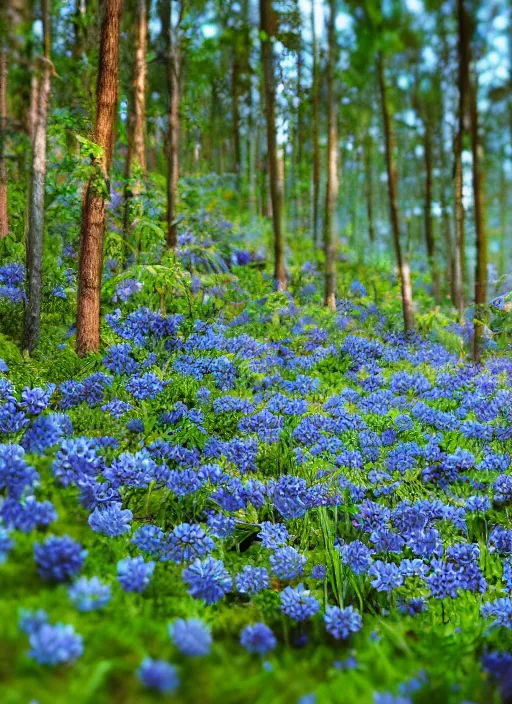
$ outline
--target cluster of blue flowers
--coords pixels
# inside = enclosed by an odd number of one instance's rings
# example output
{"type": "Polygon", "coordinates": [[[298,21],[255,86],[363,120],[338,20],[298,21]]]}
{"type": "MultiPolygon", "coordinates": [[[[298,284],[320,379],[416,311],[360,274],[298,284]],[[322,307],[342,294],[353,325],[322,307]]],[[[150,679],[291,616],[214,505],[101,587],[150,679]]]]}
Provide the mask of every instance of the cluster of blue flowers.
{"type": "MultiPolygon", "coordinates": [[[[110,572],[87,577],[88,543],[62,534],[34,538],[34,564],[42,581],[65,584],[70,603],[83,614],[105,608],[119,593],[123,599],[156,599],[161,577],[180,581],[175,590],[203,617],[177,618],[169,625],[169,639],[181,657],[207,657],[214,647],[215,621],[208,606],[236,603],[247,618],[235,638],[248,654],[267,655],[280,645],[283,620],[299,640],[308,638],[308,622],[314,620],[328,642],[363,639],[357,633],[368,628],[366,604],[383,619],[391,612],[420,620],[446,600],[469,599],[486,632],[512,628],[512,532],[504,518],[512,497],[511,475],[512,361],[497,357],[482,368],[463,362],[436,342],[389,332],[384,319],[366,300],[366,287],[354,281],[348,301],[341,301],[335,333],[319,328],[288,297],[278,313],[291,335],[264,342],[236,329],[246,320],[186,324],[181,316],[167,316],[142,308],[106,316],[116,341],[104,353],[101,370],[54,385],[16,390],[5,364],[0,369],[0,566],[16,546],[16,533],[44,529],[58,518],[52,502],[40,498],[55,492],[80,503],[80,515],[94,545],[110,546],[117,554],[110,572]],[[111,434],[86,436],[80,411],[102,414],[111,434]],[[368,319],[376,322],[370,338],[356,326],[368,319]],[[343,368],[333,386],[321,369],[343,368]],[[49,475],[41,488],[42,467],[49,475]]],[[[50,625],[44,613],[24,614],[20,626],[30,636],[30,656],[47,665],[71,662],[82,654],[84,645],[72,626],[50,625]]],[[[178,668],[168,661],[145,658],[137,672],[144,686],[165,694],[179,688],[178,668]]],[[[22,287],[23,268],[0,266],[0,296],[22,287]]],[[[141,287],[129,278],[116,289],[115,299],[125,304],[141,287]]],[[[408,691],[398,697],[381,693],[379,701],[407,701],[408,691]]]]}

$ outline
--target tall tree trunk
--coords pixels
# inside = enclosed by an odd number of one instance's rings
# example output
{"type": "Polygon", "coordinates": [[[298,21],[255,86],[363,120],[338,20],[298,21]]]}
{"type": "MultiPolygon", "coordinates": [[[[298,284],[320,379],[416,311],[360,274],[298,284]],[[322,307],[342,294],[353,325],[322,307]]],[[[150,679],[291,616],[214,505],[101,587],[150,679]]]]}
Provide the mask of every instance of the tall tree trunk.
{"type": "Polygon", "coordinates": [[[432,197],[433,181],[432,174],[433,170],[432,139],[432,131],[428,116],[425,116],[424,152],[425,176],[424,226],[427,255],[431,274],[434,299],[439,300],[439,280],[435,252],[435,243],[432,214],[432,197]]]}
{"type": "Polygon", "coordinates": [[[26,299],[24,321],[24,348],[30,352],[34,350],[39,338],[40,330],[41,306],[43,275],[42,271],[45,218],[45,200],[47,119],[50,94],[51,75],[53,68],[51,62],[50,13],[50,0],[43,0],[42,8],[43,26],[44,55],[39,60],[41,74],[39,83],[37,107],[32,146],[32,163],[27,237],[26,244],[26,299]]]}
{"type": "Polygon", "coordinates": [[[146,162],[145,145],[146,97],[147,69],[146,59],[148,24],[148,14],[146,0],[137,0],[136,10],[135,41],[136,46],[132,69],[132,89],[129,102],[128,131],[128,146],[125,167],[125,200],[123,229],[125,238],[128,237],[130,214],[130,201],[134,194],[130,180],[134,163],[145,176],[147,168],[146,162]]]}
{"type": "Polygon", "coordinates": [[[454,161],[455,215],[456,235],[455,250],[455,287],[456,299],[455,303],[460,315],[462,316],[465,304],[464,288],[465,276],[465,249],[463,191],[463,171],[462,156],[464,137],[467,132],[467,121],[469,77],[469,19],[464,4],[464,0],[457,0],[458,32],[458,52],[459,62],[458,85],[459,92],[458,123],[458,131],[454,144],[454,161]]]}
{"type": "Polygon", "coordinates": [[[240,111],[239,107],[240,81],[240,63],[238,53],[239,49],[235,40],[231,77],[232,118],[233,162],[233,171],[239,180],[241,169],[241,154],[240,131],[240,111]]]}
{"type": "Polygon", "coordinates": [[[502,150],[500,176],[500,192],[499,201],[500,223],[500,246],[499,255],[498,272],[500,277],[504,276],[507,272],[508,259],[506,246],[508,225],[508,189],[506,167],[506,161],[505,150],[502,150]]]}
{"type": "Polygon", "coordinates": [[[122,9],[122,0],[103,0],[103,14],[101,28],[98,74],[96,92],[96,114],[94,134],[94,142],[103,148],[103,156],[99,165],[102,175],[91,179],[86,186],[83,199],[78,276],[77,353],[81,356],[98,350],[100,345],[100,302],[102,277],[106,200],[108,196],[104,191],[110,187],[108,176],[112,159],[115,121],[117,112],[119,67],[119,34],[122,9]],[[98,183],[101,178],[106,179],[104,184],[98,183]]]}
{"type": "Polygon", "coordinates": [[[320,149],[319,142],[320,120],[320,87],[319,52],[318,40],[316,31],[315,12],[316,0],[312,0],[311,7],[312,40],[313,68],[312,97],[312,145],[313,149],[312,182],[312,207],[313,241],[315,248],[318,244],[319,232],[320,189],[320,149]]]}
{"type": "Polygon", "coordinates": [[[327,122],[328,132],[327,155],[327,172],[324,229],[324,260],[325,271],[324,294],[324,305],[334,312],[336,308],[336,242],[335,212],[338,193],[338,168],[337,164],[338,150],[338,132],[336,102],[334,91],[334,72],[336,64],[335,7],[335,0],[329,0],[329,17],[327,29],[328,33],[328,55],[326,76],[327,82],[327,122]]]}
{"type": "Polygon", "coordinates": [[[482,145],[480,140],[477,101],[477,78],[476,73],[470,91],[470,126],[471,134],[474,216],[476,240],[475,296],[475,310],[473,359],[478,364],[481,360],[481,347],[483,328],[481,321],[487,298],[487,238],[484,209],[484,198],[483,175],[481,160],[482,145]]]}
{"type": "Polygon", "coordinates": [[[387,100],[387,91],[385,82],[383,60],[379,53],[377,61],[378,80],[380,89],[384,130],[389,203],[391,224],[396,258],[400,282],[404,325],[405,331],[413,329],[414,323],[410,269],[409,265],[402,251],[400,233],[400,228],[397,201],[397,173],[393,155],[394,143],[387,100]]]}
{"type": "Polygon", "coordinates": [[[260,29],[262,34],[261,47],[264,82],[265,109],[267,133],[267,155],[269,174],[274,240],[274,274],[278,290],[286,290],[287,284],[287,276],[285,268],[281,212],[282,204],[282,197],[278,163],[275,111],[275,83],[273,49],[272,42],[275,32],[275,18],[272,7],[272,0],[260,0],[260,29]]]}
{"type": "Polygon", "coordinates": [[[175,249],[177,245],[177,225],[176,221],[179,171],[179,136],[180,124],[179,119],[180,99],[181,62],[179,29],[183,7],[180,2],[178,19],[175,25],[172,20],[172,0],[168,1],[169,12],[169,21],[166,38],[167,58],[167,83],[169,99],[167,137],[167,157],[168,165],[167,188],[167,249],[175,249]]]}
{"type": "Polygon", "coordinates": [[[373,248],[375,241],[374,210],[373,195],[373,175],[372,171],[373,145],[373,141],[370,135],[368,135],[364,143],[365,184],[365,190],[367,211],[368,233],[370,245],[373,248]]]}
{"type": "Polygon", "coordinates": [[[9,231],[8,212],[8,185],[6,155],[7,125],[7,80],[8,66],[7,61],[6,30],[4,17],[0,15],[1,30],[0,43],[0,239],[6,237],[9,231]]]}
{"type": "Polygon", "coordinates": [[[446,195],[448,186],[447,177],[448,172],[447,155],[443,141],[442,126],[439,133],[440,152],[441,177],[440,181],[439,197],[442,214],[441,217],[441,224],[444,237],[446,261],[448,265],[446,271],[449,284],[449,291],[452,303],[454,306],[457,299],[455,281],[455,249],[453,245],[452,228],[452,220],[446,195]]]}
{"type": "Polygon", "coordinates": [[[146,173],[145,138],[147,69],[146,57],[148,26],[148,10],[146,0],[137,0],[136,25],[136,47],[133,68],[133,103],[132,138],[129,148],[129,155],[128,159],[130,172],[133,161],[146,173]]]}

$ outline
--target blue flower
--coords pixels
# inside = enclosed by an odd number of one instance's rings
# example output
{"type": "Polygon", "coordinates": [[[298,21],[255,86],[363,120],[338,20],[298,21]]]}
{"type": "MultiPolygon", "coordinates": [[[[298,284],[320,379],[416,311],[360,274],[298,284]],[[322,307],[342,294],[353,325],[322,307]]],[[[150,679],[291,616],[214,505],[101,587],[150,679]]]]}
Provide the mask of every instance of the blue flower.
{"type": "Polygon", "coordinates": [[[169,625],[169,635],[171,639],[182,654],[188,656],[200,656],[209,655],[212,643],[211,629],[199,619],[195,618],[190,618],[186,620],[179,618],[169,625]]]}
{"type": "Polygon", "coordinates": [[[49,536],[43,544],[35,543],[34,550],[35,560],[41,577],[45,580],[57,582],[62,582],[71,579],[78,574],[82,567],[87,551],[83,549],[80,544],[68,536],[59,537],[55,536],[49,536]]]}
{"type": "Polygon", "coordinates": [[[163,660],[154,660],[150,658],[145,658],[142,663],[137,672],[137,676],[144,686],[150,689],[153,689],[163,694],[176,692],[180,684],[177,668],[163,660]]]}
{"type": "Polygon", "coordinates": [[[155,567],[155,562],[151,561],[146,563],[140,555],[134,558],[128,557],[117,562],[117,570],[118,580],[125,592],[136,592],[140,593],[144,591],[150,583],[155,567]]]}
{"type": "Polygon", "coordinates": [[[267,521],[260,524],[260,531],[258,535],[259,538],[262,542],[263,546],[269,549],[274,549],[285,546],[289,538],[289,534],[285,525],[281,524],[274,524],[267,521]]]}
{"type": "Polygon", "coordinates": [[[504,598],[499,598],[492,602],[487,602],[481,606],[481,612],[484,618],[494,617],[493,627],[505,627],[512,631],[512,600],[508,597],[502,597],[504,598]]]}
{"type": "Polygon", "coordinates": [[[73,604],[79,611],[86,612],[101,609],[111,600],[111,589],[110,585],[102,583],[98,577],[95,576],[89,579],[85,577],[81,577],[68,588],[68,595],[73,604]]]}
{"type": "Polygon", "coordinates": [[[320,607],[318,601],[311,595],[310,591],[304,588],[303,584],[299,584],[296,588],[289,586],[282,591],[280,596],[281,600],[281,610],[292,619],[300,622],[308,619],[318,612],[320,607]]]}
{"type": "Polygon", "coordinates": [[[270,628],[263,623],[258,623],[244,627],[240,635],[240,644],[250,653],[264,655],[275,648],[277,644],[277,640],[270,628]]]}
{"type": "Polygon", "coordinates": [[[72,662],[82,655],[83,651],[83,641],[81,636],[76,634],[72,625],[66,625],[58,623],[54,626],[46,623],[41,626],[30,634],[29,640],[31,648],[29,656],[37,660],[40,664],[54,666],[59,664],[72,662]]]}
{"type": "Polygon", "coordinates": [[[340,553],[342,562],[351,568],[355,574],[363,574],[368,570],[372,563],[372,552],[365,544],[358,540],[357,540],[340,547],[340,553]]]}
{"type": "Polygon", "coordinates": [[[394,563],[389,563],[378,560],[371,566],[368,572],[370,576],[374,578],[371,582],[372,586],[378,590],[388,592],[397,588],[403,584],[403,577],[398,568],[394,563]]]}
{"type": "Polygon", "coordinates": [[[48,623],[48,617],[45,611],[42,608],[36,611],[32,611],[21,608],[20,612],[19,625],[20,629],[28,635],[30,635],[36,632],[44,625],[48,623]]]}
{"type": "Polygon", "coordinates": [[[116,537],[130,532],[131,528],[131,521],[133,518],[133,513],[128,509],[122,509],[122,504],[116,502],[101,506],[97,506],[89,517],[88,522],[93,531],[104,534],[109,537],[116,537]]]}
{"type": "Polygon", "coordinates": [[[166,541],[161,559],[173,561],[178,564],[190,561],[195,558],[205,555],[215,549],[215,545],[213,541],[199,524],[182,523],[176,526],[166,541]]]}
{"type": "Polygon", "coordinates": [[[141,550],[153,556],[159,556],[163,549],[165,536],[163,531],[158,526],[149,524],[139,528],[135,533],[131,541],[141,550]]]}
{"type": "Polygon", "coordinates": [[[327,573],[325,565],[321,564],[318,564],[313,567],[311,571],[311,577],[315,579],[322,580],[326,579],[325,578],[327,573]]]}
{"type": "Polygon", "coordinates": [[[252,595],[256,594],[269,587],[270,579],[268,572],[265,568],[260,568],[249,565],[245,565],[241,573],[235,576],[235,582],[238,592],[252,595]]]}
{"type": "Polygon", "coordinates": [[[231,577],[225,568],[224,563],[209,556],[202,561],[198,558],[188,567],[183,570],[182,574],[184,582],[189,586],[188,593],[195,598],[205,600],[207,604],[212,604],[220,600],[227,592],[231,591],[232,585],[231,577]]]}
{"type": "Polygon", "coordinates": [[[23,390],[19,404],[19,407],[25,410],[25,412],[35,415],[39,414],[46,409],[56,388],[56,384],[49,384],[47,388],[38,387],[31,389],[27,387],[23,390]]]}
{"type": "Polygon", "coordinates": [[[327,605],[324,620],[327,632],[331,634],[336,640],[349,638],[351,633],[357,633],[362,627],[362,619],[358,611],[351,606],[342,609],[336,606],[331,606],[327,605]]]}
{"type": "Polygon", "coordinates": [[[274,575],[281,579],[291,580],[303,574],[306,561],[306,557],[302,555],[294,548],[289,546],[276,549],[275,553],[270,558],[270,562],[274,575]]]}

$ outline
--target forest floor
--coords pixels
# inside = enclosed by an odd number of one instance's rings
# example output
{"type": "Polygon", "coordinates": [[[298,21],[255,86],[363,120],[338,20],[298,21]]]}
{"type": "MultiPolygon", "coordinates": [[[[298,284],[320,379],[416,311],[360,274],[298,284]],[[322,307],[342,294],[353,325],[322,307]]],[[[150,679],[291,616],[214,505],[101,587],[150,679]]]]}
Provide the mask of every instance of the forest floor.
{"type": "Polygon", "coordinates": [[[0,410],[0,482],[5,498],[0,506],[0,624],[0,701],[4,704],[145,704],[153,701],[296,704],[443,702],[498,702],[511,691],[512,549],[510,456],[512,449],[512,359],[503,351],[488,352],[482,367],[471,365],[450,310],[436,308],[417,275],[419,333],[401,334],[398,285],[386,266],[341,263],[337,314],[321,309],[321,275],[306,246],[291,271],[290,293],[273,292],[269,266],[258,256],[264,241],[260,226],[232,225],[212,210],[198,212],[183,223],[177,259],[158,254],[158,238],[147,222],[139,260],[123,273],[110,256],[104,290],[103,350],[81,361],[74,353],[72,328],[77,247],[63,248],[56,278],[46,296],[41,347],[32,360],[18,352],[21,306],[13,291],[21,286],[18,250],[13,246],[11,261],[1,266],[0,410]]]}

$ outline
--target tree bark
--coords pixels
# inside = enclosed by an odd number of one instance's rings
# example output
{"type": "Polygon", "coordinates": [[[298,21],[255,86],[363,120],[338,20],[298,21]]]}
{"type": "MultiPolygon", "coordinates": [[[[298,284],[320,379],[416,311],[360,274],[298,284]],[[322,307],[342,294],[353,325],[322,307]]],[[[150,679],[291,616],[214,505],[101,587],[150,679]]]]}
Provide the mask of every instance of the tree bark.
{"type": "Polygon", "coordinates": [[[464,311],[465,301],[464,291],[465,273],[465,249],[463,191],[463,173],[462,156],[464,137],[467,132],[467,111],[469,80],[469,19],[464,4],[464,0],[457,0],[459,73],[458,78],[459,100],[458,131],[454,144],[454,161],[455,215],[456,236],[455,249],[455,282],[456,306],[461,317],[464,311]]]}
{"type": "MultiPolygon", "coordinates": [[[[99,175],[89,181],[85,188],[83,200],[78,277],[77,352],[80,356],[97,351],[100,345],[100,303],[102,278],[106,199],[105,193],[98,181],[99,175]]],[[[99,166],[109,190],[108,176],[112,158],[115,121],[117,112],[119,65],[119,33],[122,10],[122,0],[104,0],[101,30],[98,74],[96,92],[96,114],[94,134],[94,140],[103,150],[103,155],[99,166]]]]}
{"type": "Polygon", "coordinates": [[[128,131],[128,146],[125,167],[125,196],[123,229],[125,240],[128,236],[130,213],[130,201],[134,194],[130,181],[134,163],[145,176],[147,169],[145,147],[146,95],[147,71],[146,57],[148,26],[148,14],[146,0],[137,0],[135,32],[136,47],[132,70],[132,90],[129,102],[128,131]]]}
{"type": "Polygon", "coordinates": [[[369,135],[365,138],[364,147],[365,179],[365,188],[367,212],[368,231],[369,241],[372,248],[375,242],[374,210],[373,195],[372,153],[373,141],[371,136],[369,135]]]}
{"type": "MultiPolygon", "coordinates": [[[[0,239],[5,238],[9,232],[8,211],[8,183],[6,158],[7,124],[7,77],[8,71],[6,39],[3,35],[0,39],[0,239]]],[[[1,17],[0,21],[4,21],[1,17]]]]}
{"type": "Polygon", "coordinates": [[[334,312],[336,308],[336,243],[335,210],[339,187],[338,182],[338,132],[336,102],[334,91],[334,71],[336,64],[335,7],[335,0],[329,0],[329,17],[327,29],[328,37],[328,55],[326,76],[327,88],[327,125],[328,131],[327,154],[327,170],[326,193],[324,227],[324,260],[325,271],[324,294],[324,305],[334,312]]]}
{"type": "Polygon", "coordinates": [[[439,301],[439,280],[436,260],[435,243],[432,215],[432,204],[433,180],[432,176],[433,166],[432,143],[432,129],[427,115],[425,115],[424,153],[425,175],[424,223],[426,247],[428,260],[431,273],[433,293],[434,298],[439,301]]]}
{"type": "Polygon", "coordinates": [[[23,343],[24,349],[32,352],[37,344],[40,333],[41,305],[43,274],[42,268],[45,219],[45,192],[47,136],[47,121],[51,82],[51,76],[53,69],[50,58],[51,52],[50,23],[50,0],[42,0],[44,55],[39,60],[41,74],[39,82],[32,148],[32,161],[28,223],[26,246],[26,299],[24,317],[24,336],[23,343]]]}
{"type": "Polygon", "coordinates": [[[401,292],[404,326],[406,332],[414,328],[414,321],[412,299],[412,291],[410,271],[410,267],[403,254],[401,244],[399,219],[397,201],[397,175],[393,152],[394,143],[387,100],[387,90],[385,82],[383,60],[379,53],[377,61],[378,78],[381,96],[381,105],[383,118],[387,174],[390,215],[394,246],[401,288],[401,292]]]}
{"type": "Polygon", "coordinates": [[[483,174],[481,163],[482,144],[480,139],[477,102],[477,79],[475,75],[470,91],[470,127],[471,133],[474,217],[476,240],[475,296],[475,313],[473,351],[473,358],[476,363],[481,363],[481,353],[483,326],[480,321],[486,304],[487,294],[487,236],[485,224],[483,174]]]}
{"type": "Polygon", "coordinates": [[[145,135],[147,66],[146,59],[148,24],[148,12],[146,0],[137,0],[136,25],[136,47],[133,68],[133,85],[132,138],[128,151],[129,173],[131,173],[131,166],[134,161],[146,174],[145,135]]]}
{"type": "Polygon", "coordinates": [[[282,197],[278,166],[275,109],[275,83],[273,49],[272,42],[275,32],[275,19],[272,6],[272,0],[260,0],[260,29],[262,34],[261,47],[264,82],[264,89],[267,135],[267,155],[269,174],[274,242],[274,274],[278,290],[286,290],[287,284],[287,276],[285,267],[281,213],[282,205],[282,197]]]}
{"type": "Polygon", "coordinates": [[[315,10],[316,0],[312,0],[311,8],[313,70],[312,99],[312,145],[313,149],[312,182],[312,207],[313,241],[315,248],[318,244],[319,230],[320,188],[320,149],[319,142],[320,120],[320,82],[319,59],[319,51],[315,20],[315,10]]]}
{"type": "Polygon", "coordinates": [[[180,95],[181,63],[179,27],[181,21],[182,5],[180,6],[179,15],[176,25],[173,25],[171,13],[172,0],[168,1],[169,12],[169,21],[166,34],[167,64],[167,82],[169,98],[167,140],[167,157],[168,165],[167,188],[167,249],[175,249],[177,245],[177,225],[176,221],[178,190],[179,168],[180,95]]]}
{"type": "Polygon", "coordinates": [[[241,170],[241,154],[240,131],[240,111],[239,107],[240,81],[240,63],[238,53],[238,46],[235,38],[233,53],[234,52],[232,65],[231,80],[232,116],[233,161],[233,170],[238,180],[241,170]]]}

